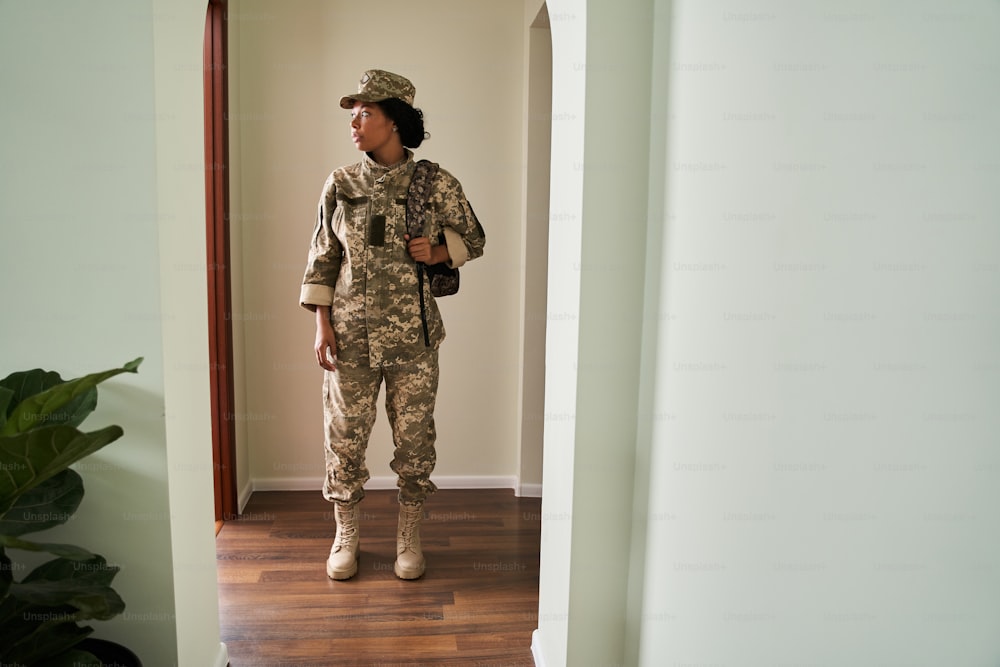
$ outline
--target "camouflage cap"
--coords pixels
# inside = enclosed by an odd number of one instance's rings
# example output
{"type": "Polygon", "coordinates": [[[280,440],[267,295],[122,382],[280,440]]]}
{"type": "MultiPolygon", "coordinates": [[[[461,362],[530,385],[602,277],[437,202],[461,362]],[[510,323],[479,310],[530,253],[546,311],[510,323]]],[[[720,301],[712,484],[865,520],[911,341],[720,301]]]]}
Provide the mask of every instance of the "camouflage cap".
{"type": "Polygon", "coordinates": [[[411,82],[403,76],[382,70],[373,69],[364,72],[360,80],[357,94],[343,96],[340,101],[340,107],[347,109],[351,109],[356,101],[369,102],[377,102],[392,98],[398,98],[412,106],[415,94],[415,88],[411,82]]]}

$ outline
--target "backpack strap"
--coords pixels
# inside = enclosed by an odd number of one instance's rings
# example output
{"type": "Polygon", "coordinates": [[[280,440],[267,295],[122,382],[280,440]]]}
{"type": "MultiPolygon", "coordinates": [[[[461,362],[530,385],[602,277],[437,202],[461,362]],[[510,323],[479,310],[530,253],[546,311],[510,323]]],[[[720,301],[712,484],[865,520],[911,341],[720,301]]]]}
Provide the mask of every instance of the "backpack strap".
{"type": "MultiPolygon", "coordinates": [[[[431,192],[431,184],[439,169],[439,164],[426,160],[420,160],[416,164],[407,193],[406,208],[407,230],[411,239],[424,236],[424,227],[427,205],[431,192]]],[[[421,317],[425,346],[430,347],[428,327],[426,317],[426,308],[423,283],[424,285],[425,265],[421,262],[417,262],[416,266],[421,317]]]]}
{"type": "Polygon", "coordinates": [[[408,232],[411,238],[416,238],[424,236],[424,224],[426,216],[426,206],[431,194],[431,185],[439,169],[439,164],[427,160],[420,160],[416,164],[410,183],[407,195],[406,212],[408,232]]]}

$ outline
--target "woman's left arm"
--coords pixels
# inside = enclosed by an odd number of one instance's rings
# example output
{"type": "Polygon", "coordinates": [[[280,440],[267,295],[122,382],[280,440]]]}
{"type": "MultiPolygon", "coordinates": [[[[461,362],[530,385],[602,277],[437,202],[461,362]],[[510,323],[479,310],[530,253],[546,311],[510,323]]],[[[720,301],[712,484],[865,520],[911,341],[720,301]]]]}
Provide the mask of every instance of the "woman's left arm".
{"type": "Polygon", "coordinates": [[[444,242],[437,247],[445,246],[448,254],[447,263],[452,268],[458,268],[467,261],[483,256],[485,242],[485,232],[467,199],[459,181],[447,171],[440,169],[437,181],[438,191],[434,198],[438,206],[435,213],[440,221],[444,236],[444,242]]]}
{"type": "Polygon", "coordinates": [[[428,265],[432,265],[442,263],[447,263],[451,266],[451,257],[447,243],[435,245],[431,245],[429,237],[424,237],[410,238],[409,234],[405,234],[404,238],[407,242],[407,246],[408,252],[413,260],[428,265]]]}

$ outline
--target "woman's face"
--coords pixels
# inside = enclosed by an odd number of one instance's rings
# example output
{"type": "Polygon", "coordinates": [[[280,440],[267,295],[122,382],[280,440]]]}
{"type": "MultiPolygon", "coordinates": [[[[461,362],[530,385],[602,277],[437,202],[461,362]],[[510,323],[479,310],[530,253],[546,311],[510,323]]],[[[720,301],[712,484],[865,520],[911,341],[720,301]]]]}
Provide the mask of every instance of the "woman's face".
{"type": "Polygon", "coordinates": [[[373,154],[377,156],[394,147],[394,143],[399,141],[398,134],[393,131],[393,123],[377,104],[358,101],[353,107],[351,113],[351,139],[359,150],[373,154]]]}

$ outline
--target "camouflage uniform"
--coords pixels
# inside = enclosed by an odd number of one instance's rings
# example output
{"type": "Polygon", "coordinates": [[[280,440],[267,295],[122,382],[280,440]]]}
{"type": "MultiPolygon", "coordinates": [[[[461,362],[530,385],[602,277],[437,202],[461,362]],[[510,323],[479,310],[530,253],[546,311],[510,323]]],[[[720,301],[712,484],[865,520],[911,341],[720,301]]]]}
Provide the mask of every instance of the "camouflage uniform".
{"type": "MultiPolygon", "coordinates": [[[[321,198],[299,302],[312,311],[319,305],[329,305],[336,339],[336,372],[325,371],[324,386],[327,477],[323,494],[328,500],[349,503],[362,499],[369,474],[365,464],[365,452],[376,414],[376,401],[382,379],[386,384],[386,405],[395,447],[392,469],[397,472],[400,502],[417,503],[437,488],[428,478],[435,464],[435,429],[433,416],[438,380],[438,349],[446,333],[427,280],[424,284],[429,345],[425,344],[421,322],[416,265],[407,251],[405,206],[407,189],[416,164],[409,149],[404,160],[386,168],[366,155],[361,162],[335,170],[326,181],[321,198]],[[375,232],[380,216],[385,216],[384,240],[375,232]]],[[[456,178],[441,168],[433,184],[424,233],[434,244],[442,233],[454,267],[483,254],[485,236],[456,178]]]]}

